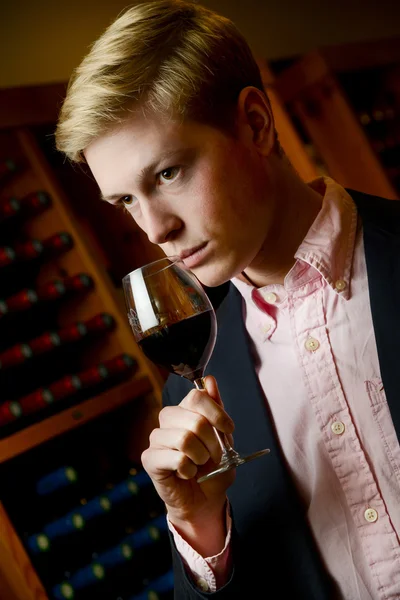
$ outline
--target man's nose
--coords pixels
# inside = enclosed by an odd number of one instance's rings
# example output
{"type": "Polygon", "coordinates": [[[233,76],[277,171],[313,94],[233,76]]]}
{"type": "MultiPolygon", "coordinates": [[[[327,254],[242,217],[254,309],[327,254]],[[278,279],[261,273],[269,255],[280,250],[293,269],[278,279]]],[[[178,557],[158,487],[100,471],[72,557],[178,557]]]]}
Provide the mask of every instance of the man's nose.
{"type": "Polygon", "coordinates": [[[145,220],[145,228],[149,241],[158,245],[166,243],[177,231],[182,228],[182,221],[177,215],[170,211],[164,210],[155,207],[151,207],[146,211],[145,220]]]}

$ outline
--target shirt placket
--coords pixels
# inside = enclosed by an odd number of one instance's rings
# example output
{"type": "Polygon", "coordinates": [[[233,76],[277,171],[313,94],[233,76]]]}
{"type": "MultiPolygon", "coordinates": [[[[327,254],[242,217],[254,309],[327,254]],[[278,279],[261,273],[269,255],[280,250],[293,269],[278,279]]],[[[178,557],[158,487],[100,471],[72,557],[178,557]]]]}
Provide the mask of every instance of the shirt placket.
{"type": "Polygon", "coordinates": [[[376,583],[377,593],[376,598],[380,600],[392,600],[400,598],[400,551],[399,542],[360,441],[337,371],[326,325],[323,303],[323,288],[314,283],[294,292],[289,299],[288,307],[292,332],[296,345],[296,350],[304,381],[326,449],[341,485],[360,537],[365,557],[376,583]]]}

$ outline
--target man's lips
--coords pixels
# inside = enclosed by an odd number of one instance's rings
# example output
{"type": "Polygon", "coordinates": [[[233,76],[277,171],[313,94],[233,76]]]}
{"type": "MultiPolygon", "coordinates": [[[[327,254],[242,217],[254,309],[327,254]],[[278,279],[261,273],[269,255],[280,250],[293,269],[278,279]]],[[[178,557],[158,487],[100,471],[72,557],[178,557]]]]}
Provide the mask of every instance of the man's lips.
{"type": "Polygon", "coordinates": [[[198,266],[207,258],[208,252],[208,241],[202,244],[182,252],[181,251],[180,257],[186,266],[186,267],[190,269],[198,266]]]}
{"type": "Polygon", "coordinates": [[[202,249],[206,246],[207,242],[204,243],[199,245],[183,251],[179,254],[180,259],[183,260],[189,257],[202,249]]]}

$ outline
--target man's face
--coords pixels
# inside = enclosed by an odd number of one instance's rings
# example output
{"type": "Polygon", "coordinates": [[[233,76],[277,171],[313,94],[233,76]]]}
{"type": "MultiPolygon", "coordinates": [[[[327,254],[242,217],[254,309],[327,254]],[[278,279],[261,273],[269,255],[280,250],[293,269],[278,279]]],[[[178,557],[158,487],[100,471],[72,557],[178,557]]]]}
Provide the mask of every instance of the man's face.
{"type": "Polygon", "coordinates": [[[234,138],[226,135],[214,128],[191,121],[180,124],[155,118],[146,118],[140,114],[136,114],[122,125],[91,143],[85,151],[85,157],[104,198],[112,204],[124,204],[129,213],[153,244],[158,244],[168,256],[179,255],[204,285],[212,287],[221,284],[246,269],[258,257],[270,225],[271,211],[268,199],[270,184],[265,157],[261,155],[254,144],[251,129],[244,126],[242,132],[234,138]]]}

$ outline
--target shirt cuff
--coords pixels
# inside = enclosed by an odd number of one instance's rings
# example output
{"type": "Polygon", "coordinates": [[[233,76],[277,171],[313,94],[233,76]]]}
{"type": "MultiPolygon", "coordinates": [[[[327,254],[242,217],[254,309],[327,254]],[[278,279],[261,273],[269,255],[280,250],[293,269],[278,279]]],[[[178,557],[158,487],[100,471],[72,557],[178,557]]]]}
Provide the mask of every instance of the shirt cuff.
{"type": "Polygon", "coordinates": [[[192,578],[196,586],[203,592],[214,592],[221,588],[229,579],[231,568],[231,538],[232,522],[229,510],[229,503],[227,503],[226,514],[226,529],[227,533],[224,547],[221,552],[214,556],[204,558],[193,549],[181,536],[170,521],[167,514],[168,526],[173,536],[176,547],[183,560],[189,574],[192,578]]]}

